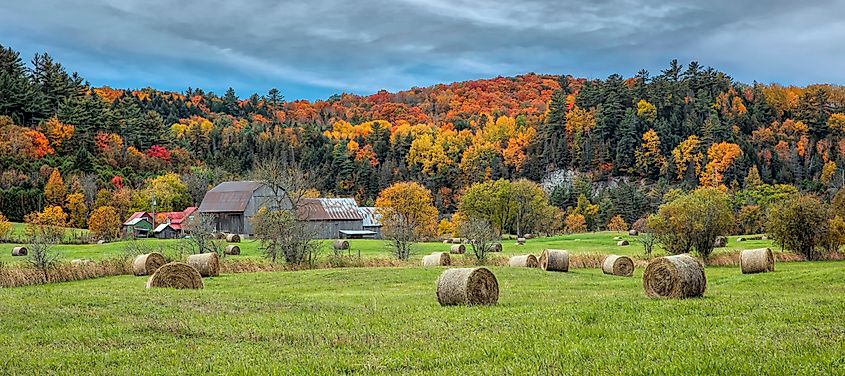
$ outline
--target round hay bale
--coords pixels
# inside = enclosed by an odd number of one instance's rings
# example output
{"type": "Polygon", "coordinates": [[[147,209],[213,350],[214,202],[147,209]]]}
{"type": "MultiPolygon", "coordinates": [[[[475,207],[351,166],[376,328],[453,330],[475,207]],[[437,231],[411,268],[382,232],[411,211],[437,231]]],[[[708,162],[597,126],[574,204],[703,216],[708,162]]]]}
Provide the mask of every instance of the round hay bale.
{"type": "Polygon", "coordinates": [[[444,244],[449,244],[452,242],[448,239],[446,239],[441,242],[444,244]]]}
{"type": "Polygon", "coordinates": [[[517,239],[517,244],[520,245],[524,245],[526,241],[526,238],[520,237],[518,238],[517,239]]]}
{"type": "Polygon", "coordinates": [[[100,245],[104,244],[107,242],[103,239],[101,239],[97,241],[97,244],[100,245]]]}
{"type": "Polygon", "coordinates": [[[349,249],[350,245],[348,241],[346,240],[338,239],[340,240],[335,240],[333,243],[333,248],[337,250],[345,250],[349,249]]]}
{"type": "Polygon", "coordinates": [[[604,274],[620,276],[632,276],[635,267],[631,258],[626,256],[614,255],[609,255],[604,260],[602,264],[602,270],[604,274]]]}
{"type": "Polygon", "coordinates": [[[196,289],[202,289],[204,286],[200,273],[191,266],[185,263],[177,262],[172,262],[162,266],[156,270],[146,283],[146,288],[155,288],[196,289]]]}
{"type": "Polygon", "coordinates": [[[628,232],[630,236],[638,236],[639,232],[638,230],[632,229],[630,230],[628,231],[630,232],[628,232]]]}
{"type": "Polygon", "coordinates": [[[727,246],[727,238],[723,236],[718,236],[714,242],[714,248],[722,248],[727,246]]]}
{"type": "Polygon", "coordinates": [[[461,238],[452,238],[451,241],[452,244],[461,244],[462,242],[461,238]]]}
{"type": "Polygon", "coordinates": [[[651,297],[682,298],[697,297],[702,295],[706,289],[706,277],[703,265],[696,259],[686,254],[672,256],[660,257],[653,260],[647,265],[643,275],[643,287],[647,296],[651,297]]]}
{"type": "Polygon", "coordinates": [[[622,238],[618,236],[614,237],[613,236],[613,240],[619,241],[617,240],[622,240],[622,238]]]}
{"type": "Polygon", "coordinates": [[[227,245],[224,252],[227,255],[240,255],[241,250],[240,250],[239,246],[235,245],[227,245]]]}
{"type": "Polygon", "coordinates": [[[535,255],[528,254],[530,255],[524,255],[514,256],[510,257],[509,262],[509,266],[514,267],[519,267],[536,268],[540,265],[535,255]]]}
{"type": "Polygon", "coordinates": [[[464,254],[466,250],[464,245],[462,244],[455,244],[450,247],[450,253],[455,254],[464,254]]]}
{"type": "Polygon", "coordinates": [[[489,252],[502,252],[502,244],[500,243],[492,243],[489,247],[488,253],[489,252]]]}
{"type": "Polygon", "coordinates": [[[494,274],[484,267],[479,268],[453,268],[445,270],[438,279],[437,284],[437,297],[438,301],[441,306],[461,305],[496,305],[499,293],[498,283],[494,274]]]}
{"type": "Polygon", "coordinates": [[[570,259],[568,251],[564,250],[545,249],[539,259],[539,267],[547,271],[553,271],[568,272],[570,259]]]}
{"type": "Polygon", "coordinates": [[[422,266],[449,266],[451,263],[451,259],[449,253],[443,252],[434,252],[431,254],[423,257],[422,262],[422,266]]]}
{"type": "Polygon", "coordinates": [[[746,241],[746,238],[744,237],[739,237],[735,240],[738,242],[742,242],[746,241]]]}
{"type": "Polygon", "coordinates": [[[625,246],[629,245],[629,242],[626,240],[621,240],[617,242],[617,246],[625,246]]]}
{"type": "Polygon", "coordinates": [[[241,239],[239,235],[237,234],[229,234],[227,235],[226,236],[226,241],[232,243],[237,243],[241,241],[241,239]]]}
{"type": "Polygon", "coordinates": [[[533,234],[525,234],[524,237],[526,239],[531,239],[535,238],[535,235],[533,234]]]}
{"type": "Polygon", "coordinates": [[[771,249],[767,248],[761,248],[759,249],[755,249],[743,250],[740,254],[740,266],[743,274],[770,272],[774,271],[775,259],[771,249]]]}
{"type": "Polygon", "coordinates": [[[219,276],[219,258],[217,254],[213,252],[211,253],[196,254],[188,256],[187,260],[187,264],[197,270],[201,276],[206,277],[219,276]]]}
{"type": "Polygon", "coordinates": [[[160,267],[167,263],[164,257],[161,253],[155,252],[138,255],[133,262],[133,271],[136,276],[151,275],[160,267]]]}
{"type": "Polygon", "coordinates": [[[12,250],[11,255],[14,256],[26,256],[28,253],[28,251],[26,247],[14,247],[12,250]]]}

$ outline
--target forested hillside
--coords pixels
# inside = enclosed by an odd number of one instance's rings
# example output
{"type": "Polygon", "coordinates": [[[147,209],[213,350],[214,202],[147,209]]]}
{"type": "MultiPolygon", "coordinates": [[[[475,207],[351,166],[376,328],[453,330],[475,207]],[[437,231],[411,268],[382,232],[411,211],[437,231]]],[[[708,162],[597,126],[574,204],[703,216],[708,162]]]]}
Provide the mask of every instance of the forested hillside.
{"type": "Polygon", "coordinates": [[[574,205],[581,193],[595,205],[613,205],[630,220],[654,209],[668,187],[710,186],[741,190],[749,178],[755,183],[789,183],[803,190],[827,194],[842,185],[845,150],[845,87],[822,84],[799,87],[736,82],[727,74],[692,63],[684,67],[675,61],[656,75],[642,70],[634,77],[611,76],[600,80],[535,74],[444,84],[392,93],[383,91],[367,96],[341,94],[312,102],[283,97],[283,89],[241,98],[231,89],[221,96],[190,87],[182,93],[91,86],[45,53],[25,62],[12,48],[2,47],[0,61],[0,211],[14,221],[49,204],[61,205],[72,213],[71,193],[89,209],[108,201],[122,211],[147,208],[149,192],[180,180],[188,192],[160,200],[165,211],[196,203],[211,184],[225,179],[247,177],[254,162],[275,156],[310,172],[315,189],[326,195],[353,196],[363,204],[372,203],[380,191],[395,181],[416,180],[432,190],[440,213],[451,213],[463,187],[488,179],[525,177],[537,181],[558,170],[578,171],[576,184],[552,189],[552,202],[562,207],[574,205]],[[589,183],[607,181],[623,175],[641,184],[625,184],[602,196],[592,194],[589,183]],[[62,182],[61,195],[51,195],[49,180],[55,189],[58,178],[62,182]]]}

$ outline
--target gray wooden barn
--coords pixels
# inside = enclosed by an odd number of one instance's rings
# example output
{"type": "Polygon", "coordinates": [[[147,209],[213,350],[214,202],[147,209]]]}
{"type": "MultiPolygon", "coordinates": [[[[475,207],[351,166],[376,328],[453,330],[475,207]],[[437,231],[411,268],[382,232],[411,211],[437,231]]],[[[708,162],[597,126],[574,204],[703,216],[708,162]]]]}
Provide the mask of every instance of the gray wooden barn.
{"type": "Polygon", "coordinates": [[[274,205],[282,200],[277,200],[272,190],[263,183],[255,181],[233,181],[219,184],[207,192],[198,210],[202,215],[211,215],[214,219],[214,226],[217,231],[229,233],[253,235],[251,221],[260,208],[274,205]]]}

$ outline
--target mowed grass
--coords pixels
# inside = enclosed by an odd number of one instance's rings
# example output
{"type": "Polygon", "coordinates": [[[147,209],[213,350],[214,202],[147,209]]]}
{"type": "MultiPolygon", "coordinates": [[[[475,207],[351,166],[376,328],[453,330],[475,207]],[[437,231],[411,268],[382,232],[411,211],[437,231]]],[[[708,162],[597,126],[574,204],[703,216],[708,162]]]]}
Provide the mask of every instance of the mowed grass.
{"type": "MultiPolygon", "coordinates": [[[[530,239],[522,246],[516,245],[516,240],[502,240],[503,255],[507,256],[530,253],[539,256],[545,248],[569,250],[572,254],[617,254],[636,256],[643,254],[642,246],[637,237],[618,232],[597,232],[530,239]],[[629,246],[617,246],[614,237],[620,237],[630,242],[629,246]]],[[[60,254],[61,259],[68,261],[74,259],[103,259],[120,257],[124,254],[123,250],[129,241],[121,241],[102,244],[58,245],[54,247],[60,254]]],[[[349,240],[351,249],[344,253],[356,256],[360,253],[362,258],[391,258],[392,254],[389,242],[384,240],[355,239],[349,240]]],[[[771,247],[775,250],[770,240],[763,240],[736,242],[736,236],[731,236],[727,247],[717,249],[714,254],[744,249],[771,247]]],[[[422,242],[414,244],[412,251],[412,259],[417,260],[432,252],[443,251],[448,252],[451,245],[438,242],[422,242]]],[[[136,241],[151,251],[170,252],[182,240],[141,239],[136,241]]],[[[237,258],[251,258],[258,259],[262,257],[259,241],[246,240],[236,244],[241,247],[241,255],[237,258]]],[[[11,257],[11,250],[14,244],[0,244],[0,262],[10,263],[22,260],[11,257]]],[[[327,257],[331,252],[331,240],[322,241],[322,257],[327,257]]],[[[663,255],[659,247],[655,251],[656,255],[663,255]]],[[[467,244],[467,253],[471,251],[467,244]]]]}
{"type": "Polygon", "coordinates": [[[576,269],[569,273],[547,273],[537,269],[492,267],[500,286],[499,305],[490,307],[440,307],[435,299],[435,281],[444,268],[358,268],[226,275],[205,279],[205,290],[144,289],[145,277],[124,276],[0,290],[0,373],[204,374],[336,374],[341,373],[424,374],[845,374],[845,262],[797,262],[778,264],[773,274],[741,275],[737,267],[707,267],[708,288],[703,298],[680,300],[647,299],[642,293],[640,268],[633,278],[606,276],[596,269],[576,269]]]}

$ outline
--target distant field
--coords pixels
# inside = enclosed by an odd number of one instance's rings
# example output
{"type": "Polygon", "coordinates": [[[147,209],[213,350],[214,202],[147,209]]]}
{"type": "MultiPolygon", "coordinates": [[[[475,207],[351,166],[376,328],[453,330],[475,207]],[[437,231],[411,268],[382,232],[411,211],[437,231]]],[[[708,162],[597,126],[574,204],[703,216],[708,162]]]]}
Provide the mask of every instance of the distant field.
{"type": "Polygon", "coordinates": [[[655,300],[643,296],[640,268],[633,278],[605,276],[596,269],[577,269],[569,273],[547,273],[537,269],[493,268],[501,290],[498,307],[439,307],[435,297],[435,282],[443,268],[360,268],[223,275],[205,279],[206,289],[193,291],[143,288],[146,277],[123,276],[0,290],[0,374],[90,373],[107,374],[336,374],[345,373],[418,374],[845,374],[845,262],[779,263],[774,274],[742,275],[737,267],[707,267],[708,288],[703,299],[655,300]]]}
{"type": "MultiPolygon", "coordinates": [[[[531,253],[537,255],[547,248],[568,250],[574,254],[621,254],[633,256],[642,255],[642,247],[635,236],[629,236],[625,233],[613,232],[597,232],[531,239],[522,246],[517,246],[515,240],[503,240],[503,255],[510,255],[531,253]],[[630,245],[619,247],[613,238],[619,236],[630,241],[630,245]]],[[[62,259],[67,260],[82,258],[99,259],[120,257],[128,241],[101,244],[67,245],[58,245],[54,248],[59,251],[62,259]]],[[[392,257],[391,251],[387,242],[383,240],[350,240],[350,253],[356,255],[360,252],[361,256],[365,258],[381,257],[386,258],[392,257]]],[[[729,237],[728,247],[717,249],[715,253],[752,248],[772,247],[772,241],[766,240],[736,242],[737,236],[729,237]]],[[[448,251],[450,246],[439,242],[415,243],[412,252],[412,259],[420,259],[425,255],[437,251],[448,251]]],[[[139,243],[151,250],[170,252],[181,240],[141,239],[139,243]]],[[[240,258],[261,258],[260,242],[247,240],[238,244],[242,251],[240,258]]],[[[18,262],[21,258],[12,258],[10,252],[15,245],[10,244],[0,244],[0,262],[18,262]]],[[[325,257],[331,253],[330,247],[331,241],[323,241],[323,250],[321,254],[325,257]]],[[[657,254],[663,252],[658,249],[657,254]]]]}

